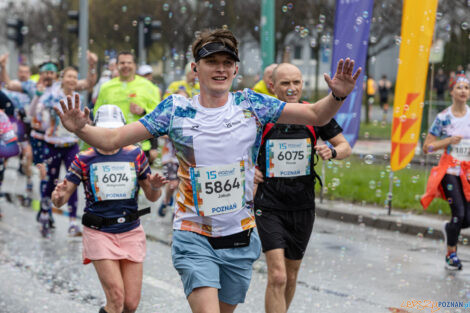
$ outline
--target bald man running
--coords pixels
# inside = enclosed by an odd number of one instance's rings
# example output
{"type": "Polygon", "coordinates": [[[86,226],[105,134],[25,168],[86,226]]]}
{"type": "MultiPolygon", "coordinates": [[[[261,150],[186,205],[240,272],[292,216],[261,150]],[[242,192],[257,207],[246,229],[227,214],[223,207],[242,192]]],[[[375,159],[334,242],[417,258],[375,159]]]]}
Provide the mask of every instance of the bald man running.
{"type": "MultiPolygon", "coordinates": [[[[266,257],[268,269],[268,280],[265,298],[265,308],[267,313],[286,313],[294,295],[298,272],[312,231],[315,217],[315,180],[317,176],[314,170],[315,160],[315,153],[324,160],[345,158],[351,154],[351,148],[342,134],[341,128],[333,118],[329,123],[321,127],[286,124],[269,124],[265,126],[258,162],[259,169],[255,174],[255,182],[260,182],[255,197],[255,210],[256,222],[259,234],[266,257]],[[331,144],[332,148],[324,144],[316,144],[318,137],[331,144]]],[[[291,103],[299,103],[302,93],[302,87],[303,83],[301,71],[292,64],[282,63],[273,70],[271,87],[279,100],[291,103]]]]}

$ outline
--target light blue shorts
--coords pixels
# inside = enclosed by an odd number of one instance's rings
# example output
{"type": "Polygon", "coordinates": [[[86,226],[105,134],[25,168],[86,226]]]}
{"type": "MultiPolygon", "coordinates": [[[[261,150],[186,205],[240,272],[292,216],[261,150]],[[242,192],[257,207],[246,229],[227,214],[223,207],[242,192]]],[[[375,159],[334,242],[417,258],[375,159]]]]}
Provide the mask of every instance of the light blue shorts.
{"type": "Polygon", "coordinates": [[[259,237],[256,231],[252,232],[249,246],[239,248],[221,249],[213,249],[206,237],[193,232],[187,231],[174,230],[173,234],[172,253],[172,258],[174,266],[180,275],[184,286],[183,287],[187,298],[195,288],[204,287],[213,287],[219,289],[218,295],[220,301],[233,305],[244,302],[246,294],[248,290],[252,274],[252,266],[255,260],[259,258],[261,251],[261,245],[259,237]]]}

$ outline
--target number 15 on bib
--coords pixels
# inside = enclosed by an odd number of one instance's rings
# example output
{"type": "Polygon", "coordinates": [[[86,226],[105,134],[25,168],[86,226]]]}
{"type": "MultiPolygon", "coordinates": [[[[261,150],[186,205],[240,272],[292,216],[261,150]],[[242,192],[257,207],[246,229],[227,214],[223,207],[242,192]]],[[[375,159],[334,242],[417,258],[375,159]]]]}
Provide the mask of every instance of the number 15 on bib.
{"type": "Polygon", "coordinates": [[[193,192],[194,205],[199,216],[207,216],[230,213],[242,209],[245,205],[245,176],[244,161],[240,161],[232,164],[211,166],[196,168],[190,168],[191,181],[193,192]]]}

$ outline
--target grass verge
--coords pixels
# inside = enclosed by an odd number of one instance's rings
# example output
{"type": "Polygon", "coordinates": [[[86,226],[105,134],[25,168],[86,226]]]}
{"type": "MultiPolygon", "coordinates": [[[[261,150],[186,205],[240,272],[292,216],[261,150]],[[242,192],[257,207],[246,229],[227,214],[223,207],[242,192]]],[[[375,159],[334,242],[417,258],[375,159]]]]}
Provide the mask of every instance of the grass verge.
{"type": "MultiPolygon", "coordinates": [[[[369,156],[362,158],[357,156],[353,156],[345,160],[339,161],[325,162],[325,177],[323,178],[324,194],[325,199],[340,200],[356,203],[368,204],[372,204],[386,207],[386,200],[389,192],[390,170],[390,165],[369,156]]],[[[401,210],[411,211],[421,215],[424,211],[419,201],[424,191],[430,168],[426,171],[423,167],[410,165],[405,168],[394,173],[392,197],[392,210],[400,209],[401,210]]],[[[450,215],[450,208],[446,201],[439,199],[435,199],[426,211],[428,213],[450,215]]],[[[316,167],[318,174],[322,175],[322,162],[321,159],[316,167]]],[[[319,195],[320,187],[317,183],[317,195],[319,195]]]]}

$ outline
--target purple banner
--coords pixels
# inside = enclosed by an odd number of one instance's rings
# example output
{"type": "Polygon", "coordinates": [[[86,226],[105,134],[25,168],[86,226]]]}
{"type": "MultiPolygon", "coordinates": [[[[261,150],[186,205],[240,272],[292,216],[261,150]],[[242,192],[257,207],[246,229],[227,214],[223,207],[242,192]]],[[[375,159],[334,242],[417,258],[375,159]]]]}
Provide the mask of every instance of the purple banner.
{"type": "Polygon", "coordinates": [[[373,0],[336,0],[335,24],[331,73],[335,74],[338,61],[342,58],[350,58],[355,60],[355,70],[361,66],[363,70],[358,79],[354,89],[345,101],[335,117],[336,121],[340,124],[343,129],[343,134],[348,142],[353,147],[358,137],[360,122],[363,87],[364,71],[367,53],[371,20],[373,11],[373,0]]]}

